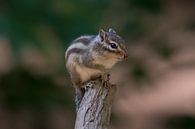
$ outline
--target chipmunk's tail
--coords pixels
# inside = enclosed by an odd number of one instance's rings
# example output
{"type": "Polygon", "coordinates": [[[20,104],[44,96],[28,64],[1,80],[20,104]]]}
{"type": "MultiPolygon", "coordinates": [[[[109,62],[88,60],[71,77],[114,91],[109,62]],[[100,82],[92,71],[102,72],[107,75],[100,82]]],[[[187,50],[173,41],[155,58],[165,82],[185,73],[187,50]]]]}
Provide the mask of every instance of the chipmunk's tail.
{"type": "Polygon", "coordinates": [[[76,111],[78,111],[80,107],[81,102],[83,98],[85,90],[84,89],[76,88],[75,93],[75,99],[76,107],[76,111]]]}

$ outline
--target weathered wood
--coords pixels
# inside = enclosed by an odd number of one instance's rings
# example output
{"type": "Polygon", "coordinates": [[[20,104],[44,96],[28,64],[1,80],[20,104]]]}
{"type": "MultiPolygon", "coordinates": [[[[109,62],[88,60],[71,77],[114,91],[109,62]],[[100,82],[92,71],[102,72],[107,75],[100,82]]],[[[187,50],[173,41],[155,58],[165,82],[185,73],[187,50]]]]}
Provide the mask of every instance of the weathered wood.
{"type": "Polygon", "coordinates": [[[87,89],[82,100],[80,107],[77,113],[76,121],[75,125],[75,129],[107,129],[109,125],[110,122],[111,110],[113,100],[116,89],[116,86],[111,84],[110,85],[109,79],[97,79],[99,80],[91,81],[86,84],[87,89]]]}

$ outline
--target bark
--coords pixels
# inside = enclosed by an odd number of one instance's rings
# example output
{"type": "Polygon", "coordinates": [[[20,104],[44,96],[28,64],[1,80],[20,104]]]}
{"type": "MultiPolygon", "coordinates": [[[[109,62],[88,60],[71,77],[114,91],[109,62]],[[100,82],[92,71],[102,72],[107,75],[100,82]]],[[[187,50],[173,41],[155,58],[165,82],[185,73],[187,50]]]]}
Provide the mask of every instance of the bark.
{"type": "Polygon", "coordinates": [[[112,105],[114,96],[116,90],[116,86],[111,84],[109,81],[109,79],[107,79],[103,78],[105,79],[100,79],[93,81],[91,81],[85,85],[88,87],[86,90],[79,109],[77,113],[76,121],[75,125],[75,129],[107,129],[109,125],[110,122],[111,110],[112,105]]]}

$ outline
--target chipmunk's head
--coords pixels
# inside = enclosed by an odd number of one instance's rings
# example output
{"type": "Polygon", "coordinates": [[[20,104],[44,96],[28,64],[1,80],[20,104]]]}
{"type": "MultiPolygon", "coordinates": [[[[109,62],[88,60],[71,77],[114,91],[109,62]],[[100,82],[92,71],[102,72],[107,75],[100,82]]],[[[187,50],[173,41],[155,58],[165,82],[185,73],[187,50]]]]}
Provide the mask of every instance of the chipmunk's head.
{"type": "Polygon", "coordinates": [[[112,57],[113,57],[120,61],[126,58],[127,58],[127,51],[125,46],[124,45],[124,40],[118,35],[117,34],[114,30],[110,28],[107,32],[102,29],[99,32],[100,39],[101,41],[102,47],[105,51],[105,53],[106,53],[112,57]]]}

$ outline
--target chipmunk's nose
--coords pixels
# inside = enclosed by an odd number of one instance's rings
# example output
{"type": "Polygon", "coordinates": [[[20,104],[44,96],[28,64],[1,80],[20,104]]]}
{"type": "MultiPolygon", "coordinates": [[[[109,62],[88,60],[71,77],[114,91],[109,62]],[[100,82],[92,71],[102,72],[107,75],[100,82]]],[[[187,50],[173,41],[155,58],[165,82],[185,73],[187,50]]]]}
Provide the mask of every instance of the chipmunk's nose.
{"type": "Polygon", "coordinates": [[[124,50],[120,52],[121,57],[122,59],[126,59],[128,57],[127,52],[128,51],[124,50]]]}

